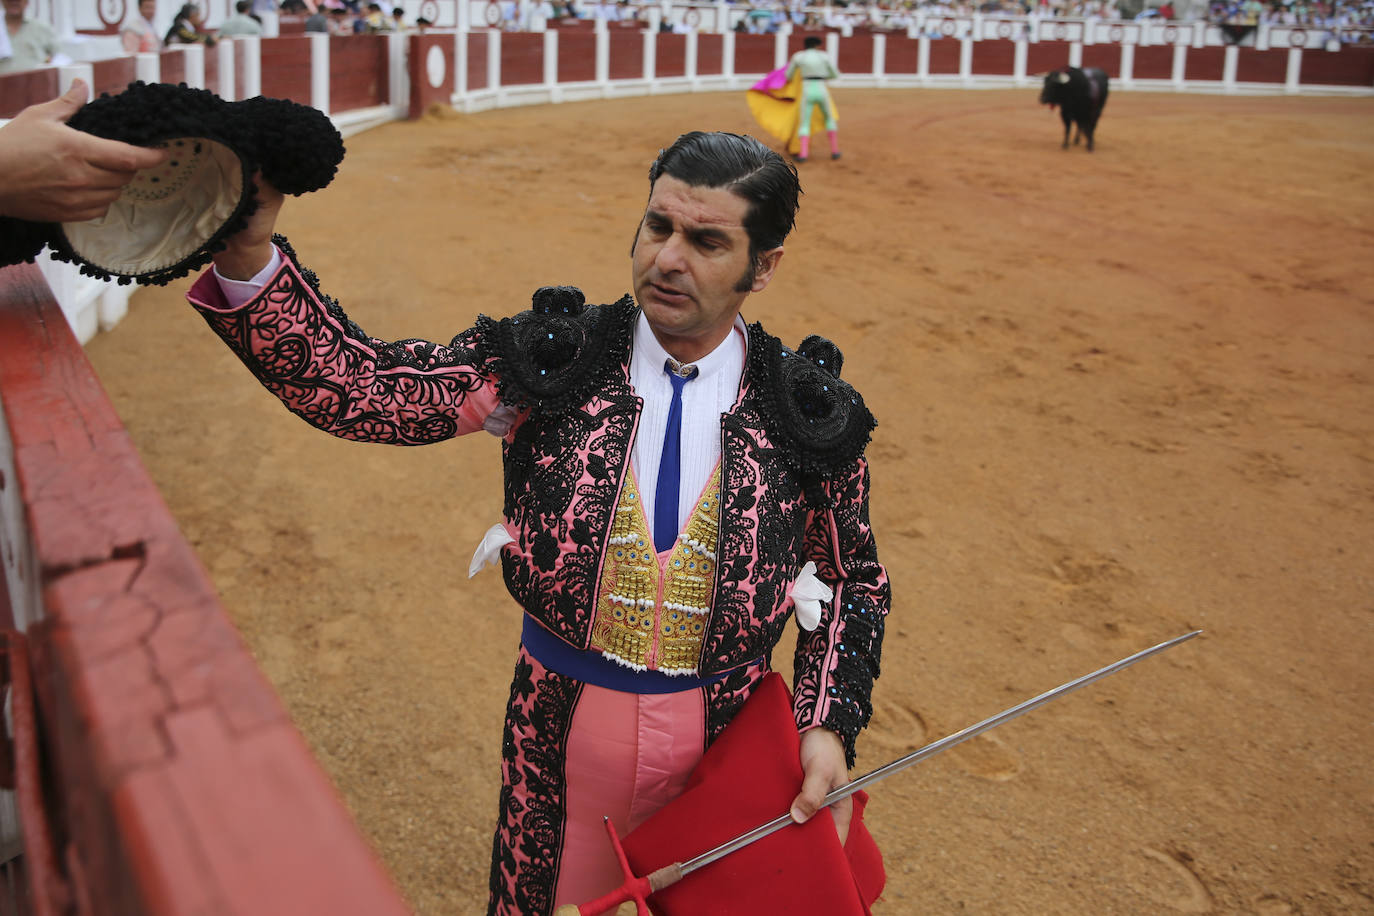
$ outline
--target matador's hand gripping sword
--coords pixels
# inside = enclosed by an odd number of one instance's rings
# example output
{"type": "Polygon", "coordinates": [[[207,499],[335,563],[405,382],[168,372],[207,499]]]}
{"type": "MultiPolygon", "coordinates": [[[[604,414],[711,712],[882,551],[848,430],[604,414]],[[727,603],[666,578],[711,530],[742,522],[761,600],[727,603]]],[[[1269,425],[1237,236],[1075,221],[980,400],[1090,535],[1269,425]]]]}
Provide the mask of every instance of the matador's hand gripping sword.
{"type": "MultiPolygon", "coordinates": [[[[601,898],[579,906],[568,904],[558,907],[555,916],[596,916],[613,910],[621,903],[631,900],[636,902],[638,916],[651,916],[647,903],[648,896],[673,884],[692,872],[716,861],[793,823],[790,813],[785,813],[763,824],[685,862],[676,862],[658,869],[647,876],[639,877],[633,874],[614,827],[607,817],[605,825],[626,881],[618,888],[601,898]]],[[[1203,631],[1195,630],[1142,651],[1057,687],[932,743],[872,771],[832,791],[825,796],[821,807],[827,807],[884,778],[1085,686],[1199,635],[1203,631]]]]}

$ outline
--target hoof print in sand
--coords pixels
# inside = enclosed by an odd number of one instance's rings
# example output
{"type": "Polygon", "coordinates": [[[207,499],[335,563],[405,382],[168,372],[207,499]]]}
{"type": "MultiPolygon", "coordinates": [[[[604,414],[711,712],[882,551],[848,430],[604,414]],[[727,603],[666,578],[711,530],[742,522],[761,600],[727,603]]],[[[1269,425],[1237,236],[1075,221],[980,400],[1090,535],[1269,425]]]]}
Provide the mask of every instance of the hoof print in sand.
{"type": "Polygon", "coordinates": [[[985,734],[973,738],[953,748],[949,752],[956,765],[971,775],[991,781],[1002,782],[1011,780],[1019,773],[1021,766],[1019,756],[997,736],[985,734]]]}
{"type": "Polygon", "coordinates": [[[874,712],[864,739],[891,752],[905,755],[922,747],[927,743],[928,731],[925,720],[917,710],[900,699],[884,701],[880,699],[874,703],[874,712]]]}
{"type": "Polygon", "coordinates": [[[1174,912],[1198,914],[1213,912],[1213,899],[1206,887],[1191,867],[1192,858],[1188,853],[1179,851],[1167,852],[1151,847],[1143,847],[1140,851],[1143,860],[1136,859],[1136,866],[1128,869],[1126,884],[1156,904],[1174,912]]]}

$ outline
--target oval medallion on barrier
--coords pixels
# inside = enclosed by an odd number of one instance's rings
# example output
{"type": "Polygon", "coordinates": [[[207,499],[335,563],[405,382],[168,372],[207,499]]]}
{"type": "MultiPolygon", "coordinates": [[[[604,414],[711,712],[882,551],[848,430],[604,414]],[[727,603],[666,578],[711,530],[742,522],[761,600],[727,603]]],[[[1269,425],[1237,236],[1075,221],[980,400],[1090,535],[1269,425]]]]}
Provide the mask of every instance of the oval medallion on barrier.
{"type": "Polygon", "coordinates": [[[1296,48],[1300,48],[1305,47],[1307,40],[1307,32],[1302,29],[1292,29],[1289,34],[1289,46],[1296,48]]]}
{"type": "Polygon", "coordinates": [[[694,8],[689,8],[685,14],[683,20],[686,25],[693,28],[698,28],[701,19],[700,12],[694,8]]]}
{"type": "Polygon", "coordinates": [[[97,12],[102,23],[108,28],[118,27],[125,19],[127,12],[126,0],[100,0],[97,4],[97,12]]]}
{"type": "Polygon", "coordinates": [[[431,46],[426,55],[426,75],[429,85],[437,90],[443,86],[447,72],[447,62],[445,54],[441,47],[437,44],[431,46]]]}
{"type": "Polygon", "coordinates": [[[1002,21],[998,23],[996,35],[1001,38],[1009,38],[1012,33],[1012,24],[1006,21],[1002,21]]]}
{"type": "Polygon", "coordinates": [[[487,26],[495,28],[501,24],[502,20],[502,12],[500,4],[494,0],[490,0],[485,7],[483,13],[483,17],[487,26]]]}

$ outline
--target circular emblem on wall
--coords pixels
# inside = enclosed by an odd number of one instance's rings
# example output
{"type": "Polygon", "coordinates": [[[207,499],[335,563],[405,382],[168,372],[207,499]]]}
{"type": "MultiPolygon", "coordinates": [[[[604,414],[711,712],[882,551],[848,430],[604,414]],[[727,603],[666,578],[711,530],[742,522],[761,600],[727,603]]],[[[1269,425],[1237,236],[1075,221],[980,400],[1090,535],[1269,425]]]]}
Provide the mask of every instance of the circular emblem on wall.
{"type": "Polygon", "coordinates": [[[127,10],[126,0],[100,0],[97,4],[97,12],[103,24],[108,27],[115,27],[122,23],[126,16],[127,10]]]}
{"type": "Polygon", "coordinates": [[[438,43],[430,46],[425,58],[427,80],[431,88],[439,89],[444,85],[447,69],[447,63],[446,56],[438,43]]]}
{"type": "Polygon", "coordinates": [[[1012,28],[1011,23],[1004,21],[998,22],[997,33],[998,37],[1005,38],[1009,38],[1012,33],[1012,28]]]}
{"type": "Polygon", "coordinates": [[[1296,47],[1300,48],[1305,46],[1307,41],[1307,32],[1302,29],[1292,29],[1289,34],[1289,43],[1291,47],[1296,47]]]}
{"type": "Polygon", "coordinates": [[[490,27],[498,27],[502,21],[502,12],[500,4],[494,0],[490,0],[484,8],[483,17],[486,25],[490,27]]]}
{"type": "Polygon", "coordinates": [[[429,22],[437,24],[439,19],[439,7],[436,0],[424,0],[420,8],[417,18],[426,18],[429,22]]]}
{"type": "Polygon", "coordinates": [[[1124,35],[1124,29],[1120,26],[1112,26],[1109,31],[1109,36],[1111,41],[1120,43],[1124,35]]]}
{"type": "Polygon", "coordinates": [[[1165,43],[1173,43],[1177,41],[1178,33],[1178,29],[1174,26],[1166,26],[1163,33],[1165,43]]]}
{"type": "Polygon", "coordinates": [[[940,29],[941,33],[947,36],[952,36],[956,30],[956,23],[952,20],[947,19],[942,21],[940,29]]]}
{"type": "Polygon", "coordinates": [[[1063,24],[1055,26],[1054,37],[1059,40],[1063,40],[1067,38],[1068,32],[1067,27],[1063,24]]]}
{"type": "Polygon", "coordinates": [[[684,23],[689,26],[694,28],[698,26],[701,18],[700,13],[696,8],[689,8],[684,15],[684,23]]]}

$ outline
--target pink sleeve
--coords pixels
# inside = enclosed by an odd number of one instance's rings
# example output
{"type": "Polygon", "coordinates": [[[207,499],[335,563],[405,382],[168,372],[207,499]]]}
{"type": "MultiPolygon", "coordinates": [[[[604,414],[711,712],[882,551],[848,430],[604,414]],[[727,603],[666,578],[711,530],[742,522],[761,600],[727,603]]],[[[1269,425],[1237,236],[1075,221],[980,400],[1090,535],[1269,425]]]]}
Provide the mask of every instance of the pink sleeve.
{"type": "Polygon", "coordinates": [[[335,301],[319,292],[314,275],[299,266],[289,249],[275,259],[276,267],[247,282],[222,280],[211,270],[201,275],[188,294],[189,301],[265,387],[291,411],[318,428],[344,439],[405,445],[427,444],[478,430],[500,402],[492,375],[484,371],[476,330],[464,331],[446,345],[415,339],[392,342],[372,338],[347,317],[335,301]]]}

